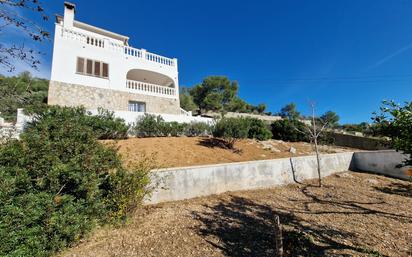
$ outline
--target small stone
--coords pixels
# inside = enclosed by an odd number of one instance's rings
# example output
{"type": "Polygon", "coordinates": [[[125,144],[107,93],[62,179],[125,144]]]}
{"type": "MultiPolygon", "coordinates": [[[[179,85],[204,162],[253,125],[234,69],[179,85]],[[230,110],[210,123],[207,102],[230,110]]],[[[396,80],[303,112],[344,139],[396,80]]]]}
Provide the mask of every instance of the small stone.
{"type": "Polygon", "coordinates": [[[271,150],[273,152],[277,152],[278,153],[282,151],[276,148],[272,147],[271,150]]]}
{"type": "Polygon", "coordinates": [[[366,179],[365,181],[370,184],[374,184],[375,185],[380,183],[376,180],[374,179],[373,179],[366,179]]]}
{"type": "Polygon", "coordinates": [[[336,174],[337,177],[342,178],[352,178],[353,176],[351,174],[347,173],[340,173],[336,174]]]}
{"type": "Polygon", "coordinates": [[[294,147],[290,147],[289,152],[293,154],[296,154],[296,149],[294,147]]]}

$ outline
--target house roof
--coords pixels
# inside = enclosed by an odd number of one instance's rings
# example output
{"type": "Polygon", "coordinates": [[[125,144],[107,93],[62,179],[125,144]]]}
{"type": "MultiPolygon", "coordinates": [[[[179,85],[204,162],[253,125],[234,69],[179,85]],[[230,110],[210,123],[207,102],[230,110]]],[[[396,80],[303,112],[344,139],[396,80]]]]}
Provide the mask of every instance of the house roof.
{"type": "MultiPolygon", "coordinates": [[[[119,34],[100,28],[94,26],[78,21],[74,20],[73,25],[75,27],[82,29],[99,34],[122,41],[125,45],[129,45],[128,44],[129,37],[119,34]]],[[[63,16],[61,15],[56,14],[56,22],[59,23],[62,21],[63,21],[63,16]]]]}

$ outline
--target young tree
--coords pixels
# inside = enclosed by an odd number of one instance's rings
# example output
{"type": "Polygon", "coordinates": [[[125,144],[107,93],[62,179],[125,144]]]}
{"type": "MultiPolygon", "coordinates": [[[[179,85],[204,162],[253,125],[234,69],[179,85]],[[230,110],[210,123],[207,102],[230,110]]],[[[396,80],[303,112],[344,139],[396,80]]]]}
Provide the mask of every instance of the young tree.
{"type": "Polygon", "coordinates": [[[412,102],[405,102],[403,106],[392,101],[383,101],[379,114],[375,113],[372,119],[376,127],[375,129],[380,132],[381,135],[386,136],[391,138],[392,144],[395,149],[409,155],[409,159],[406,159],[404,163],[406,165],[412,165],[412,102]]]}
{"type": "Polygon", "coordinates": [[[282,118],[286,118],[290,120],[295,120],[299,118],[300,117],[300,113],[298,112],[296,108],[296,104],[294,103],[290,103],[286,105],[281,109],[281,110],[279,114],[282,118]]]}
{"type": "MultiPolygon", "coordinates": [[[[48,17],[45,13],[41,3],[37,0],[0,0],[0,33],[4,33],[4,30],[9,29],[19,30],[23,36],[28,37],[34,41],[41,42],[50,38],[50,34],[34,22],[19,14],[19,10],[27,10],[39,14],[44,21],[48,20],[48,17]]],[[[37,69],[40,62],[36,56],[41,53],[31,48],[24,47],[24,44],[13,44],[7,45],[3,43],[0,43],[0,65],[4,67],[10,72],[15,70],[14,60],[18,60],[27,64],[31,67],[37,69]]]]}
{"type": "Polygon", "coordinates": [[[323,118],[317,118],[315,112],[316,106],[317,105],[313,102],[310,103],[311,111],[311,124],[309,125],[305,125],[303,130],[296,128],[295,129],[304,134],[307,135],[314,146],[315,150],[317,163],[318,183],[319,187],[323,186],[322,185],[321,171],[320,162],[320,157],[318,145],[318,140],[321,135],[326,128],[327,128],[330,123],[330,121],[326,120],[321,119],[323,118]]]}
{"type": "Polygon", "coordinates": [[[203,82],[190,89],[190,94],[193,98],[194,103],[198,106],[201,112],[210,111],[224,111],[228,104],[233,100],[237,93],[238,89],[238,83],[235,81],[230,81],[227,77],[223,76],[210,76],[203,80],[203,82]]]}

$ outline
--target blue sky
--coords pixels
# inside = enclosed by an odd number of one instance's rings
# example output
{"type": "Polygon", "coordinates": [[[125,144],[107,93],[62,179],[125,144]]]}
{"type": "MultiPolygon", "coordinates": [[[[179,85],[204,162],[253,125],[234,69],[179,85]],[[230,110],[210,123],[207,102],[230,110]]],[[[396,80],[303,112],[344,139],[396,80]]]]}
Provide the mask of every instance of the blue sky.
{"type": "MultiPolygon", "coordinates": [[[[412,101],[412,1],[404,0],[331,0],[237,1],[227,0],[187,1],[146,0],[134,1],[79,1],[73,1],[77,6],[76,19],[99,27],[130,36],[130,45],[163,55],[179,58],[179,77],[181,86],[193,86],[209,75],[224,75],[239,82],[240,88],[239,95],[251,104],[266,103],[269,111],[276,112],[287,103],[294,102],[305,115],[309,112],[308,101],[317,102],[318,114],[331,109],[340,115],[342,123],[355,123],[370,120],[371,112],[378,110],[382,99],[392,99],[398,102],[412,101]]],[[[35,46],[44,52],[40,71],[31,71],[38,76],[49,77],[52,47],[52,41],[35,46]]],[[[48,31],[53,32],[54,13],[63,13],[63,1],[44,1],[46,10],[50,15],[50,21],[42,24],[48,31]]],[[[7,30],[0,34],[1,42],[24,42],[29,46],[33,43],[20,37],[14,30],[7,30]]],[[[17,72],[27,69],[24,65],[17,64],[17,72]]],[[[7,74],[4,70],[0,70],[1,74],[7,74]]]]}

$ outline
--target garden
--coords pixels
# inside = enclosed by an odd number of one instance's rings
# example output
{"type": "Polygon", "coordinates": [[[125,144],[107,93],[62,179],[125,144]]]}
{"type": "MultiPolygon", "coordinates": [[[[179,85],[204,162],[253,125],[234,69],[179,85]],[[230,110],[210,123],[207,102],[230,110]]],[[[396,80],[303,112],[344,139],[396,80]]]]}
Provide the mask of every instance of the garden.
{"type": "MultiPolygon", "coordinates": [[[[150,182],[151,171],[155,168],[269,159],[314,154],[310,137],[294,128],[299,121],[286,119],[270,124],[252,118],[222,118],[211,124],[181,124],[164,121],[160,116],[146,115],[132,126],[128,126],[111,112],[102,109],[94,116],[81,107],[73,108],[52,106],[29,110],[34,119],[26,127],[19,140],[10,139],[0,144],[0,209],[2,220],[0,227],[0,254],[6,256],[50,256],[62,251],[67,256],[170,256],[171,251],[177,255],[208,256],[243,256],[248,255],[271,256],[277,248],[274,243],[273,220],[279,216],[283,231],[283,248],[285,256],[347,254],[373,256],[400,256],[410,254],[411,207],[410,182],[372,175],[349,172],[326,177],[321,188],[312,181],[303,181],[298,184],[263,190],[226,193],[221,195],[142,207],[143,199],[156,189],[150,182]]],[[[410,146],[401,138],[408,133],[403,130],[394,130],[392,126],[410,126],[403,122],[405,108],[388,103],[394,109],[384,108],[375,121],[392,134],[395,147],[410,146]],[[387,115],[393,119],[388,128],[387,115]]],[[[321,145],[329,139],[320,137],[319,152],[324,153],[343,152],[353,150],[321,145]]]]}

